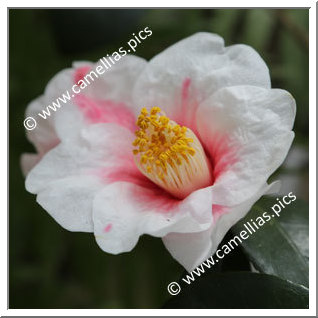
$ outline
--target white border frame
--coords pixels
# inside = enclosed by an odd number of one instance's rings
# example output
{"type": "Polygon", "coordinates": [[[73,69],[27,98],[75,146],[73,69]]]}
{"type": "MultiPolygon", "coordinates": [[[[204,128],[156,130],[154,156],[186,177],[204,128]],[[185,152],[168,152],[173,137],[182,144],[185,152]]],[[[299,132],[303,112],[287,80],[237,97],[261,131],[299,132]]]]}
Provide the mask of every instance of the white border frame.
{"type": "MultiPolygon", "coordinates": [[[[316,1],[275,0],[259,1],[244,0],[239,2],[223,0],[216,0],[212,2],[208,0],[197,0],[193,3],[171,0],[147,1],[136,0],[132,2],[127,1],[116,1],[115,5],[101,0],[89,0],[90,7],[129,7],[133,4],[137,7],[149,8],[154,7],[181,7],[186,5],[194,8],[198,7],[229,8],[233,7],[240,8],[245,7],[258,8],[262,7],[283,8],[310,8],[309,13],[309,40],[310,55],[309,53],[310,68],[309,95],[310,99],[309,134],[309,171],[310,222],[309,227],[310,233],[309,237],[310,267],[309,273],[310,281],[310,309],[274,309],[270,310],[258,309],[237,309],[233,310],[223,309],[116,309],[7,309],[8,295],[8,280],[8,262],[1,262],[1,287],[0,310],[1,316],[44,316],[48,315],[52,316],[118,316],[122,315],[139,316],[162,316],[166,315],[177,316],[205,316],[209,315],[218,316],[262,316],[266,315],[287,316],[316,316],[316,1]]],[[[8,255],[8,216],[5,212],[8,206],[7,197],[8,193],[7,182],[3,176],[8,176],[7,163],[7,157],[1,156],[2,177],[0,182],[1,190],[2,219],[1,226],[1,247],[2,255],[8,255]]],[[[8,8],[25,7],[26,1],[6,1],[5,6],[1,6],[1,43],[6,43],[6,49],[1,50],[1,58],[2,70],[8,70],[8,44],[7,40],[8,8]]],[[[5,105],[9,103],[8,98],[7,74],[3,71],[1,77],[1,95],[2,99],[0,131],[2,149],[7,148],[8,133],[7,119],[8,114],[5,105]]],[[[27,1],[28,7],[74,7],[85,4],[74,0],[52,0],[45,2],[37,0],[27,1]]]]}

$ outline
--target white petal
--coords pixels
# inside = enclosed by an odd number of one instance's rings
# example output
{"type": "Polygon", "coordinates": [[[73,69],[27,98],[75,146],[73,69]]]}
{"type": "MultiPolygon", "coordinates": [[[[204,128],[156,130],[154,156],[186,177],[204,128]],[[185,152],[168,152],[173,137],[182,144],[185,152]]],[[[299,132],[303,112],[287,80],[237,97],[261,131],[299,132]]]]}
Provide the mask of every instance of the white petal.
{"type": "Polygon", "coordinates": [[[251,197],[247,200],[238,205],[229,208],[226,212],[221,215],[213,225],[211,229],[211,235],[212,247],[210,251],[211,256],[216,250],[219,244],[223,238],[230,228],[234,225],[242,218],[247,214],[256,201],[260,200],[260,197],[268,193],[273,193],[271,192],[276,191],[279,186],[279,182],[275,181],[269,185],[268,184],[262,185],[260,189],[251,197]]]}
{"type": "MultiPolygon", "coordinates": [[[[88,94],[88,96],[98,99],[110,100],[122,102],[132,107],[132,90],[135,83],[140,74],[147,65],[147,61],[137,56],[131,55],[124,56],[107,70],[96,80],[86,88],[83,91],[84,94],[88,94]]],[[[97,65],[103,66],[102,62],[99,60],[92,66],[92,70],[96,70],[97,65]]]]}
{"type": "Polygon", "coordinates": [[[295,101],[288,92],[277,89],[267,89],[251,86],[237,86],[219,90],[200,105],[197,114],[197,122],[200,138],[210,156],[213,166],[213,172],[215,179],[213,187],[214,199],[215,204],[231,206],[246,201],[251,195],[259,190],[269,177],[281,164],[286,156],[295,134],[291,131],[295,116],[295,101]]]}
{"type": "Polygon", "coordinates": [[[54,120],[56,113],[51,109],[49,109],[51,116],[46,115],[46,119],[40,116],[39,114],[43,115],[43,111],[48,111],[47,107],[53,103],[57,97],[67,89],[72,82],[72,71],[69,69],[65,69],[60,72],[50,80],[45,89],[45,93],[31,102],[27,107],[25,117],[33,117],[36,121],[37,125],[35,129],[31,130],[26,130],[27,137],[29,140],[35,147],[38,154],[33,156],[38,156],[38,160],[31,160],[31,157],[22,157],[21,160],[22,168],[25,175],[30,171],[37,162],[41,159],[44,154],[56,146],[60,141],[55,129],[54,120]]]}
{"type": "Polygon", "coordinates": [[[95,175],[99,178],[96,171],[103,168],[110,170],[121,164],[125,165],[134,160],[131,150],[131,143],[134,137],[131,132],[119,126],[111,124],[95,124],[84,129],[77,135],[62,141],[59,145],[46,154],[33,170],[29,174],[26,180],[26,187],[29,192],[36,193],[46,188],[51,183],[69,177],[83,175],[95,175]]]}
{"type": "Polygon", "coordinates": [[[191,118],[191,111],[199,103],[214,92],[223,87],[245,84],[270,88],[270,80],[268,68],[262,59],[256,51],[250,47],[245,45],[237,45],[224,47],[224,41],[220,36],[209,33],[197,33],[173,45],[150,60],[147,66],[138,79],[134,92],[134,98],[136,107],[150,107],[157,106],[162,108],[171,117],[177,121],[180,116],[182,116],[185,111],[190,113],[188,117],[191,118]],[[189,93],[184,91],[189,89],[189,93]]]}
{"type": "Polygon", "coordinates": [[[211,234],[209,229],[204,231],[195,233],[169,233],[162,239],[165,246],[172,256],[177,261],[189,272],[190,272],[197,266],[207,259],[210,254],[212,247],[211,234]]]}
{"type": "MultiPolygon", "coordinates": [[[[101,103],[100,101],[112,103],[111,109],[108,109],[109,118],[102,117],[94,122],[112,122],[113,119],[119,118],[121,112],[125,112],[123,116],[127,116],[127,113],[133,109],[132,98],[132,89],[137,78],[145,66],[147,62],[143,59],[136,56],[128,55],[122,58],[103,73],[99,75],[96,71],[96,67],[104,65],[99,61],[95,64],[87,62],[78,62],[73,64],[75,68],[79,68],[86,67],[90,68],[90,72],[97,74],[98,78],[92,73],[93,81],[88,77],[90,83],[86,88],[81,91],[79,95],[85,95],[87,102],[86,110],[88,110],[91,104],[101,103]]],[[[57,133],[61,139],[76,134],[84,126],[91,123],[79,106],[75,96],[71,101],[64,105],[56,115],[56,127],[57,133]]],[[[134,115],[132,111],[133,123],[135,120],[134,115]]],[[[77,72],[75,69],[72,76],[77,72]]]]}
{"type": "Polygon", "coordinates": [[[89,66],[91,67],[95,64],[93,63],[92,62],[87,60],[82,60],[84,61],[75,61],[72,63],[72,67],[73,69],[77,69],[83,67],[89,66]]]}
{"type": "Polygon", "coordinates": [[[38,195],[36,200],[66,229],[74,231],[92,231],[92,204],[94,195],[108,183],[106,175],[121,167],[126,167],[133,159],[130,149],[133,136],[129,131],[121,127],[111,124],[90,125],[87,129],[83,129],[80,135],[76,137],[64,140],[55,148],[48,152],[36,166],[31,170],[26,179],[26,189],[30,192],[38,195]]]}
{"type": "Polygon", "coordinates": [[[118,182],[110,185],[98,194],[94,200],[93,217],[95,237],[99,245],[104,251],[115,254],[130,251],[136,244],[140,235],[147,234],[158,237],[162,237],[171,232],[184,233],[198,232],[208,228],[212,220],[212,215],[211,211],[212,203],[211,188],[200,189],[194,192],[181,202],[174,199],[169,199],[165,197],[162,190],[158,192],[148,188],[125,182],[118,182]]]}
{"type": "Polygon", "coordinates": [[[79,176],[69,177],[50,183],[42,192],[41,190],[37,196],[37,202],[64,228],[70,231],[93,232],[92,213],[92,201],[97,191],[102,188],[102,184],[96,177],[91,177],[87,176],[79,176]]]}
{"type": "Polygon", "coordinates": [[[37,151],[42,155],[59,143],[59,140],[55,132],[53,121],[53,117],[46,119],[41,118],[38,114],[42,112],[48,104],[49,99],[44,95],[43,95],[30,102],[26,110],[26,117],[32,117],[36,120],[37,124],[36,128],[32,130],[26,130],[27,136],[29,140],[33,143],[37,151]]]}
{"type": "Polygon", "coordinates": [[[46,86],[44,93],[47,103],[48,104],[44,106],[51,105],[53,101],[54,101],[69,89],[71,89],[71,88],[73,84],[73,80],[74,70],[71,68],[66,68],[68,69],[64,69],[59,72],[50,80],[46,86]]]}
{"type": "Polygon", "coordinates": [[[190,272],[208,258],[214,254],[223,238],[230,228],[245,216],[255,202],[263,195],[276,188],[278,182],[275,182],[270,185],[265,185],[254,195],[246,201],[236,206],[230,207],[226,207],[226,213],[223,213],[220,217],[216,217],[212,225],[208,230],[196,233],[173,233],[169,234],[163,238],[164,245],[175,259],[189,272],[190,272]]]}
{"type": "MultiPolygon", "coordinates": [[[[73,63],[74,68],[65,69],[56,74],[48,83],[46,87],[43,95],[31,102],[26,111],[26,117],[33,116],[37,122],[37,127],[31,131],[27,131],[28,138],[35,146],[38,152],[42,155],[58,144],[59,140],[63,139],[75,134],[87,124],[85,117],[78,107],[74,98],[77,95],[72,92],[72,87],[75,83],[76,74],[76,70],[81,67],[87,67],[96,72],[96,68],[101,62],[94,63],[82,61],[73,63]],[[53,103],[61,105],[55,111],[50,108],[47,110],[52,114],[45,119],[38,115],[50,105],[54,107],[53,103]],[[69,101],[65,98],[66,103],[61,101],[57,102],[57,98],[63,98],[63,94],[67,95],[67,90],[72,97],[69,101]]],[[[135,56],[128,55],[123,57],[114,65],[89,84],[81,93],[97,100],[109,100],[123,103],[128,107],[132,107],[132,87],[140,73],[146,64],[145,60],[135,56]]]]}

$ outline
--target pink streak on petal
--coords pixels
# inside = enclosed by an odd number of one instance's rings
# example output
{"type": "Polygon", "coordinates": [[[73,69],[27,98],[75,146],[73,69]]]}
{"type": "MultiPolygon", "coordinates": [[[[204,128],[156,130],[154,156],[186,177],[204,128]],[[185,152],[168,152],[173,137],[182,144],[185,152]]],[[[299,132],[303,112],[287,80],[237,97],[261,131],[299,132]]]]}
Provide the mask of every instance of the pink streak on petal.
{"type": "Polygon", "coordinates": [[[175,102],[180,103],[180,107],[176,113],[172,117],[178,124],[186,126],[191,129],[195,133],[197,133],[196,118],[195,114],[198,107],[197,97],[197,93],[195,92],[195,88],[193,87],[191,79],[187,77],[183,81],[181,85],[180,95],[180,99],[175,102]]]}
{"type": "MultiPolygon", "coordinates": [[[[196,119],[196,113],[199,103],[197,102],[198,94],[193,86],[190,78],[185,78],[182,83],[181,90],[181,111],[176,114],[175,118],[177,122],[190,128],[197,136],[200,140],[210,161],[212,166],[214,182],[234,164],[237,160],[236,154],[237,152],[237,147],[231,144],[230,139],[226,134],[213,133],[213,135],[205,134],[210,136],[209,140],[201,140],[197,130],[196,119]]],[[[206,131],[211,131],[208,126],[206,131]]]]}
{"type": "Polygon", "coordinates": [[[174,197],[164,190],[153,183],[151,187],[144,188],[136,187],[132,192],[132,196],[140,201],[146,209],[150,209],[154,210],[158,213],[167,213],[171,211],[176,209],[178,205],[183,201],[174,197]]]}
{"type": "Polygon", "coordinates": [[[110,222],[106,227],[105,225],[104,232],[108,233],[112,228],[112,224],[110,222]]]}
{"type": "Polygon", "coordinates": [[[239,146],[234,143],[226,131],[222,132],[216,130],[213,126],[213,120],[208,128],[207,124],[203,125],[201,122],[200,131],[205,132],[200,135],[197,134],[204,148],[206,154],[210,162],[212,167],[213,177],[213,184],[225,173],[229,171],[234,164],[239,160],[238,156],[239,150],[239,146]]]}
{"type": "Polygon", "coordinates": [[[175,209],[176,207],[182,200],[177,199],[168,193],[163,189],[159,187],[144,176],[140,173],[128,171],[124,168],[114,172],[108,174],[108,182],[117,182],[121,181],[133,183],[138,186],[132,190],[131,196],[140,202],[149,209],[153,209],[160,213],[164,213],[168,212],[172,209],[175,209]]]}
{"type": "Polygon", "coordinates": [[[89,123],[115,123],[125,127],[133,132],[136,130],[135,121],[135,117],[133,113],[125,104],[121,102],[117,102],[110,100],[96,100],[86,96],[82,94],[78,94],[80,95],[75,96],[74,100],[77,105],[82,112],[89,123]]]}
{"type": "Polygon", "coordinates": [[[216,134],[211,135],[209,140],[205,140],[204,144],[206,152],[212,164],[214,183],[217,182],[218,178],[223,174],[229,170],[231,166],[233,166],[237,161],[237,146],[231,144],[229,136],[224,135],[216,134]]]}
{"type": "Polygon", "coordinates": [[[142,174],[136,166],[134,162],[130,161],[125,161],[127,162],[118,163],[118,165],[109,169],[105,168],[103,170],[101,173],[102,178],[108,183],[124,181],[125,182],[129,182],[144,187],[152,187],[154,184],[146,177],[142,174]]]}
{"type": "Polygon", "coordinates": [[[213,218],[213,222],[216,222],[222,215],[227,213],[228,212],[228,208],[224,206],[213,204],[212,207],[213,218]]]}
{"type": "Polygon", "coordinates": [[[175,198],[168,193],[166,191],[159,187],[143,175],[136,166],[132,158],[128,158],[124,159],[118,158],[117,166],[108,168],[104,168],[98,172],[99,177],[107,183],[120,182],[120,181],[132,183],[138,186],[134,188],[132,193],[132,197],[141,202],[149,208],[152,208],[158,211],[158,213],[163,213],[167,212],[176,207],[181,201],[181,200],[175,198]]]}
{"type": "MultiPolygon", "coordinates": [[[[237,148],[230,144],[229,138],[225,135],[214,134],[214,136],[210,135],[210,139],[206,141],[201,140],[197,130],[196,117],[196,112],[199,105],[198,100],[198,94],[193,86],[190,78],[185,78],[182,83],[181,90],[181,112],[176,117],[177,122],[190,128],[196,135],[204,146],[207,155],[212,165],[214,182],[235,163],[237,159],[236,156],[237,148]]],[[[209,132],[211,130],[207,128],[209,132]]]]}
{"type": "Polygon", "coordinates": [[[182,84],[181,97],[182,113],[184,113],[188,110],[186,109],[188,98],[189,100],[189,90],[191,82],[191,80],[190,78],[186,78],[183,82],[182,84]]]}
{"type": "Polygon", "coordinates": [[[78,83],[81,79],[82,81],[84,77],[91,69],[91,67],[89,66],[83,66],[81,67],[80,67],[75,70],[74,77],[74,84],[78,84],[78,83]]]}

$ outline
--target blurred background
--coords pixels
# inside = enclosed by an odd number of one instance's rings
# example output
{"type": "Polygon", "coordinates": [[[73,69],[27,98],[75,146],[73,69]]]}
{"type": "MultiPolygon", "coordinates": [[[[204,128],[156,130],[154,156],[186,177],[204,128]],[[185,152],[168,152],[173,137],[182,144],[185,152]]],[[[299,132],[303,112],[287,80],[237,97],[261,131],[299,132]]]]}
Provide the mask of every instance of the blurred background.
{"type": "Polygon", "coordinates": [[[250,45],[258,51],[270,68],[273,87],[287,89],[297,101],[297,115],[294,129],[296,136],[292,149],[284,164],[272,178],[283,180],[282,195],[292,191],[299,197],[308,201],[308,118],[309,114],[308,87],[309,80],[308,41],[308,27],[309,11],[304,9],[275,10],[269,9],[166,9],[136,10],[132,9],[114,10],[106,9],[82,10],[76,9],[58,10],[10,9],[9,14],[9,157],[9,308],[160,308],[170,296],[166,289],[167,285],[181,276],[184,270],[168,253],[159,239],[143,235],[133,252],[115,256],[104,253],[97,245],[92,234],[69,232],[60,227],[35,201],[35,197],[24,189],[24,179],[20,167],[20,155],[25,152],[33,152],[34,148],[26,139],[23,123],[26,106],[33,99],[42,94],[47,83],[58,71],[71,66],[72,61],[79,60],[97,61],[101,57],[116,50],[130,39],[133,33],[148,26],[154,33],[137,47],[136,54],[148,60],[175,42],[196,32],[203,31],[217,33],[225,39],[226,45],[241,43],[250,45]]]}

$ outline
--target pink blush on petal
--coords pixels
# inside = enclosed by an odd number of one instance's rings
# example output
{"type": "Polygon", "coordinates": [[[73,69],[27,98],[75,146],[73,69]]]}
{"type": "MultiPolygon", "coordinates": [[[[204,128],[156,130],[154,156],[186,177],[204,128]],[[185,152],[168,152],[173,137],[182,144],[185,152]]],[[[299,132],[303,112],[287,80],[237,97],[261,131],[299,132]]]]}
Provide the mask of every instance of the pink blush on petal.
{"type": "Polygon", "coordinates": [[[172,210],[175,210],[178,205],[183,201],[176,198],[171,195],[163,189],[151,182],[151,187],[146,187],[142,188],[138,187],[134,188],[132,192],[132,196],[141,202],[142,202],[143,206],[156,211],[159,213],[166,213],[172,210]]]}
{"type": "Polygon", "coordinates": [[[197,133],[195,114],[198,107],[197,96],[196,92],[194,90],[191,79],[187,77],[183,81],[181,85],[180,94],[178,98],[175,102],[180,104],[180,106],[176,112],[171,118],[180,125],[186,126],[192,130],[196,135],[197,133]]]}
{"type": "Polygon", "coordinates": [[[213,149],[213,159],[214,169],[213,171],[215,180],[216,180],[225,172],[232,166],[237,162],[237,157],[236,155],[237,151],[235,146],[230,147],[228,141],[226,137],[222,137],[219,142],[215,144],[215,146],[213,149]]]}
{"type": "Polygon", "coordinates": [[[89,66],[84,66],[80,67],[75,70],[74,77],[74,83],[77,84],[81,79],[82,81],[84,77],[91,69],[91,67],[89,66]]]}
{"type": "Polygon", "coordinates": [[[187,101],[189,97],[189,88],[191,83],[191,79],[189,78],[187,78],[183,81],[182,86],[181,96],[182,106],[182,112],[184,112],[187,110],[185,109],[187,101]]]}
{"type": "MultiPolygon", "coordinates": [[[[135,120],[135,116],[131,110],[123,103],[110,100],[98,100],[90,98],[83,94],[79,94],[74,97],[75,103],[79,108],[82,112],[87,120],[91,123],[116,123],[127,128],[132,131],[136,131],[135,120]]],[[[79,81],[83,79],[86,74],[91,70],[91,66],[82,66],[75,70],[73,79],[75,84],[78,84],[79,81]]]]}
{"type": "Polygon", "coordinates": [[[220,176],[226,172],[232,166],[236,163],[238,159],[237,157],[238,149],[237,145],[232,144],[229,137],[225,135],[215,133],[210,135],[208,140],[203,140],[203,144],[205,151],[212,166],[212,170],[214,182],[216,182],[220,176]]]}
{"type": "Polygon", "coordinates": [[[101,180],[105,180],[107,184],[115,182],[128,182],[136,185],[132,191],[131,196],[141,202],[145,205],[158,211],[163,213],[167,212],[176,207],[182,200],[177,199],[155,184],[141,173],[132,160],[122,160],[121,161],[119,157],[118,166],[106,168],[97,172],[97,173],[101,180]]]}
{"type": "Polygon", "coordinates": [[[109,224],[105,226],[104,231],[104,232],[108,233],[112,228],[112,223],[109,223],[109,224]]]}
{"type": "Polygon", "coordinates": [[[136,130],[135,117],[133,113],[124,103],[107,100],[96,100],[88,97],[82,94],[78,94],[74,99],[76,104],[84,115],[87,120],[91,123],[115,123],[120,125],[128,129],[133,132],[136,130]]]}
{"type": "MultiPolygon", "coordinates": [[[[203,146],[206,154],[210,162],[212,167],[213,183],[234,164],[237,162],[237,147],[231,144],[230,139],[225,134],[221,135],[217,133],[205,135],[210,137],[208,140],[202,140],[198,132],[196,120],[196,112],[199,106],[198,99],[198,93],[193,86],[191,79],[187,77],[183,80],[180,92],[181,106],[175,115],[174,120],[179,124],[184,125],[191,129],[199,139],[203,146]]],[[[205,130],[210,131],[208,126],[205,130]]]]}
{"type": "Polygon", "coordinates": [[[212,207],[213,219],[215,223],[222,215],[227,213],[228,211],[228,209],[224,206],[213,204],[212,207]]]}
{"type": "Polygon", "coordinates": [[[96,171],[97,176],[102,180],[108,183],[119,182],[124,181],[122,182],[127,182],[142,186],[149,186],[152,182],[141,173],[134,162],[132,153],[129,152],[126,156],[117,154],[116,159],[116,165],[112,165],[111,167],[105,167],[96,171]]]}
{"type": "Polygon", "coordinates": [[[132,183],[139,186],[146,187],[148,188],[153,186],[154,184],[147,178],[135,167],[133,167],[128,164],[127,165],[123,165],[118,167],[114,167],[109,171],[105,169],[102,173],[102,178],[104,178],[108,182],[112,183],[113,182],[127,182],[132,183]]]}

